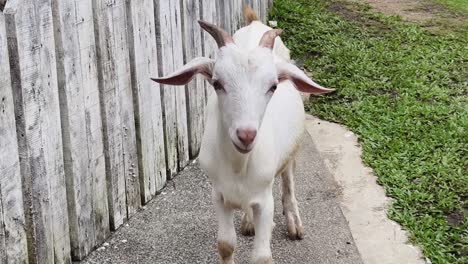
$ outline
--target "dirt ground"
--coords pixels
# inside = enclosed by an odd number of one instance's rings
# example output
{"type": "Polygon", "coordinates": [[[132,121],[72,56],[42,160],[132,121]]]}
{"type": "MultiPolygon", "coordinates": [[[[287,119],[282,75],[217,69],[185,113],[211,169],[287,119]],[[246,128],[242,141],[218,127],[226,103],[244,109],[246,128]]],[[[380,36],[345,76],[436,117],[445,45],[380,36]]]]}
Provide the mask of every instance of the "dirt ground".
{"type": "Polygon", "coordinates": [[[429,0],[350,0],[347,2],[358,3],[366,3],[370,5],[372,9],[387,15],[396,15],[401,17],[407,21],[420,23],[432,31],[437,31],[441,29],[455,28],[467,22],[467,18],[462,14],[435,3],[429,0]]]}
{"type": "Polygon", "coordinates": [[[439,12],[444,9],[440,7],[435,5],[427,4],[428,1],[414,0],[360,0],[359,2],[365,2],[369,3],[372,8],[376,10],[385,14],[392,15],[399,15],[405,19],[411,21],[422,22],[426,22],[435,18],[439,12]]]}

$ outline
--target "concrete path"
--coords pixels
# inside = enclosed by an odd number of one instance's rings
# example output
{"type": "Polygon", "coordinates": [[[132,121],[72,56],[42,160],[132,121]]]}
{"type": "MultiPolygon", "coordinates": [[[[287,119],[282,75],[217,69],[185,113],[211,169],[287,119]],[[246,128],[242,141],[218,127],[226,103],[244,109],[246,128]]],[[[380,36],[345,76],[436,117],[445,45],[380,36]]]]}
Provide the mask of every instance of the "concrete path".
{"type": "Polygon", "coordinates": [[[387,217],[388,208],[392,200],[386,196],[383,187],[377,184],[377,177],[373,175],[372,169],[364,165],[361,159],[362,152],[357,136],[342,125],[321,120],[312,116],[307,117],[306,127],[326,167],[332,174],[342,191],[339,201],[343,212],[347,220],[358,249],[365,264],[420,264],[429,263],[424,258],[419,248],[409,244],[406,232],[400,225],[387,217]]]}
{"type": "MultiPolygon", "coordinates": [[[[194,163],[181,172],[164,190],[126,225],[120,229],[102,246],[81,263],[114,263],[149,263],[153,264],[200,263],[217,263],[216,240],[216,223],[210,197],[211,188],[207,178],[194,163]]],[[[303,241],[290,241],[287,237],[286,228],[281,206],[279,180],[275,184],[275,218],[276,226],[273,232],[272,246],[273,256],[276,264],[310,263],[317,264],[358,264],[362,262],[346,220],[343,215],[338,202],[340,191],[323,162],[309,135],[305,134],[302,146],[297,162],[296,180],[297,196],[306,234],[303,241]]],[[[236,216],[236,224],[238,236],[238,246],[235,252],[235,259],[237,264],[249,263],[253,239],[241,235],[239,231],[240,212],[236,216]]]]}

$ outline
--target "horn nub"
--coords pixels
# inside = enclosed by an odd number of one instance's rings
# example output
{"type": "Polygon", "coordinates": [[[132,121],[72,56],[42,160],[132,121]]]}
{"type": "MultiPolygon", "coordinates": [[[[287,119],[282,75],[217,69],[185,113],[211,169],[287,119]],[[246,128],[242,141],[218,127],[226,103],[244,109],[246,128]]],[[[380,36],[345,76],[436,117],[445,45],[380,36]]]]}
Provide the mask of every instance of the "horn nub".
{"type": "Polygon", "coordinates": [[[266,32],[265,32],[260,41],[259,46],[271,49],[273,49],[275,38],[280,35],[283,31],[280,29],[272,29],[266,32]]]}
{"type": "Polygon", "coordinates": [[[200,26],[212,36],[215,40],[218,46],[219,49],[229,43],[234,43],[232,36],[228,33],[222,29],[212,24],[205,21],[199,20],[198,22],[200,26]]]}

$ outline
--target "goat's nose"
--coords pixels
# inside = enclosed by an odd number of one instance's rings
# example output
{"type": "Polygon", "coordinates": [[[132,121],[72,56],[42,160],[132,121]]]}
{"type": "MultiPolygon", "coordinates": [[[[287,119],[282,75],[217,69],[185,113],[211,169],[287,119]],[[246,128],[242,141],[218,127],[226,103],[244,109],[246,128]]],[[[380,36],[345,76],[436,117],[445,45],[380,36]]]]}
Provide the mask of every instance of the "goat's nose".
{"type": "Polygon", "coordinates": [[[238,138],[245,146],[249,146],[254,140],[256,136],[257,132],[255,129],[237,129],[236,133],[238,138]]]}

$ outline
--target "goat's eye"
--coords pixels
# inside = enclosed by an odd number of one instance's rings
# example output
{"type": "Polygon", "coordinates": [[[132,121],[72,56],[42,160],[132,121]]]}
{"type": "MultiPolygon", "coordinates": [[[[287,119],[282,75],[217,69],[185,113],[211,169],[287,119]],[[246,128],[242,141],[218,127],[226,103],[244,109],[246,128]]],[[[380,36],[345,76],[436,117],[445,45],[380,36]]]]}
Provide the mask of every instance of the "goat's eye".
{"type": "Polygon", "coordinates": [[[218,81],[215,81],[213,84],[214,89],[218,91],[223,91],[224,89],[223,85],[218,81]]]}
{"type": "Polygon", "coordinates": [[[276,83],[275,85],[272,85],[269,90],[269,92],[275,93],[274,92],[276,91],[277,87],[276,83]]]}

